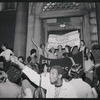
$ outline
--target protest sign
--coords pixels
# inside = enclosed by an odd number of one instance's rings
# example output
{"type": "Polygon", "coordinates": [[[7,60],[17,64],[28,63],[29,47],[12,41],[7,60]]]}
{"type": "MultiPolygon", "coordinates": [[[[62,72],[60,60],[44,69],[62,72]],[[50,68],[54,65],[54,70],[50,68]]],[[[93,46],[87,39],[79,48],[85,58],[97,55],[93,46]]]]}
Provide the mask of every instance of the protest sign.
{"type": "MultiPolygon", "coordinates": [[[[40,59],[39,63],[41,67],[43,64],[47,64],[48,67],[52,67],[54,65],[60,65],[61,66],[65,69],[69,70],[70,68],[73,64],[72,59],[71,61],[70,57],[66,57],[61,59],[51,59],[45,58],[45,57],[41,55],[40,58],[40,59]]],[[[83,62],[83,52],[80,52],[78,53],[74,55],[73,54],[71,58],[74,60],[75,64],[77,64],[82,65],[82,69],[84,65],[83,62]]]]}
{"type": "Polygon", "coordinates": [[[58,45],[62,45],[63,49],[65,46],[66,45],[68,45],[72,47],[76,45],[79,47],[80,43],[80,41],[79,32],[77,31],[73,31],[68,33],[67,33],[63,35],[60,35],[50,34],[48,38],[48,47],[46,48],[50,49],[52,47],[54,47],[56,50],[58,45]]]}

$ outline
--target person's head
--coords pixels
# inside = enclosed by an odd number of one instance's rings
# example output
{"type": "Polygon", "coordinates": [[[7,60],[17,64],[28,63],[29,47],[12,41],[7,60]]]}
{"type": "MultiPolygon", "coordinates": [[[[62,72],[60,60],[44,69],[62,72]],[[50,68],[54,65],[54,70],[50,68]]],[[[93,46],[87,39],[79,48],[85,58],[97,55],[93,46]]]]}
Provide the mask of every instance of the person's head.
{"type": "Polygon", "coordinates": [[[27,58],[27,64],[28,62],[29,64],[32,59],[29,55],[27,58]]]}
{"type": "Polygon", "coordinates": [[[81,48],[83,46],[85,46],[85,44],[84,40],[81,40],[80,43],[81,48]]]}
{"type": "Polygon", "coordinates": [[[30,54],[31,58],[32,57],[36,55],[36,49],[31,49],[30,54]]]}
{"type": "Polygon", "coordinates": [[[74,64],[76,65],[73,65],[69,71],[69,76],[72,78],[81,78],[83,74],[83,70],[82,65],[78,64],[74,64]]]}
{"type": "Polygon", "coordinates": [[[7,75],[3,69],[1,67],[0,70],[0,82],[4,82],[5,80],[6,78],[7,80],[7,75]]]}
{"type": "Polygon", "coordinates": [[[1,44],[1,46],[2,50],[6,50],[8,47],[7,43],[5,43],[1,44]]]}
{"type": "Polygon", "coordinates": [[[65,45],[65,52],[70,52],[70,49],[71,47],[67,45],[65,45]]]}
{"type": "Polygon", "coordinates": [[[24,57],[23,56],[19,56],[18,59],[21,63],[24,63],[24,57]]]}
{"type": "Polygon", "coordinates": [[[90,52],[88,48],[86,47],[84,50],[84,56],[87,61],[89,59],[87,58],[91,58],[88,56],[90,56],[90,52]]]}
{"type": "Polygon", "coordinates": [[[55,48],[53,46],[50,50],[51,53],[55,53],[55,48]]]}
{"type": "Polygon", "coordinates": [[[62,80],[63,75],[63,71],[62,67],[58,65],[55,65],[51,67],[50,74],[50,83],[52,84],[56,84],[60,81],[62,80]]]}
{"type": "Polygon", "coordinates": [[[57,48],[58,50],[62,50],[62,45],[58,45],[57,48]]]}
{"type": "Polygon", "coordinates": [[[45,45],[44,44],[40,44],[40,48],[43,49],[45,49],[45,45]]]}

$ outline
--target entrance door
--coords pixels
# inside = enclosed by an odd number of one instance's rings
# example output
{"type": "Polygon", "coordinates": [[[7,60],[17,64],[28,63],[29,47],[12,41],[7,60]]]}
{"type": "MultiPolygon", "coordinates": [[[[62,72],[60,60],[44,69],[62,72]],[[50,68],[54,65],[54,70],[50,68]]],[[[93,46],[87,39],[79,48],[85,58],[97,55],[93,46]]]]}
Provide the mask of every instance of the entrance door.
{"type": "Polygon", "coordinates": [[[83,37],[82,33],[83,35],[83,17],[82,16],[80,17],[70,17],[64,18],[66,17],[62,18],[48,19],[44,19],[44,21],[42,22],[44,22],[42,26],[44,29],[43,30],[45,31],[43,31],[45,34],[45,43],[47,43],[49,34],[55,34],[60,35],[65,34],[72,31],[77,30],[79,31],[80,35],[80,39],[84,38],[83,37]],[[59,26],[62,24],[66,25],[63,27],[59,26]],[[44,26],[46,27],[43,27],[44,26]]]}

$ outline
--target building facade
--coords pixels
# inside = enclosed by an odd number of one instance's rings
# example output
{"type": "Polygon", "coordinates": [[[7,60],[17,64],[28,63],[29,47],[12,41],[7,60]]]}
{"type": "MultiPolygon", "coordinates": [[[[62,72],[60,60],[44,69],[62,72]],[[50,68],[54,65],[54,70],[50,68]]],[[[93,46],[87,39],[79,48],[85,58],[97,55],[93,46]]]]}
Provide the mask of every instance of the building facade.
{"type": "Polygon", "coordinates": [[[20,55],[25,57],[29,56],[29,53],[32,48],[36,48],[35,47],[31,40],[33,38],[35,42],[39,45],[42,43],[46,44],[48,40],[48,35],[51,34],[64,34],[71,31],[75,30],[79,30],[80,34],[80,39],[82,39],[85,41],[86,45],[89,49],[91,49],[93,45],[98,44],[99,46],[100,42],[100,30],[99,32],[100,28],[100,18],[99,9],[100,4],[98,3],[93,2],[91,3],[85,2],[87,3],[79,2],[56,2],[33,2],[14,2],[12,3],[0,3],[0,11],[2,12],[14,11],[15,13],[15,23],[14,34],[12,38],[13,42],[13,51],[15,52],[16,56],[20,56],[20,55]],[[64,27],[60,26],[63,25],[64,25],[64,27]]]}

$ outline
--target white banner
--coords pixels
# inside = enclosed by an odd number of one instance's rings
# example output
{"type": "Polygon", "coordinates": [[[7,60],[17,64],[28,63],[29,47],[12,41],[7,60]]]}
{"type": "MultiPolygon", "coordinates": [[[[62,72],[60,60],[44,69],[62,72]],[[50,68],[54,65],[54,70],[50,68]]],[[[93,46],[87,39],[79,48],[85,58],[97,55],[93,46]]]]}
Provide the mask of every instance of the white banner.
{"type": "Polygon", "coordinates": [[[52,47],[57,48],[58,45],[62,45],[63,49],[65,46],[66,45],[68,45],[72,47],[76,45],[79,47],[80,43],[79,32],[77,31],[72,31],[74,32],[70,32],[66,34],[62,35],[58,35],[50,34],[48,38],[48,47],[46,47],[50,49],[52,47]]]}

